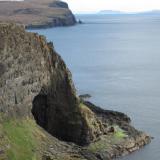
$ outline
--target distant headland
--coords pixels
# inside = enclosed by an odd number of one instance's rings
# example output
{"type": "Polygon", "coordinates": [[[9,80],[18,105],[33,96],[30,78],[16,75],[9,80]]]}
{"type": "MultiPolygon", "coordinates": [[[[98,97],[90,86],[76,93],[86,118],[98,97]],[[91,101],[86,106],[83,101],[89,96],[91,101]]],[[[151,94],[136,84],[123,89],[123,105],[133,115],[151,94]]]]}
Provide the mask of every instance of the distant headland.
{"type": "Polygon", "coordinates": [[[57,0],[44,0],[46,1],[40,0],[25,0],[23,1],[0,1],[0,21],[7,22],[12,22],[20,24],[22,24],[27,28],[44,28],[60,26],[68,26],[75,25],[76,21],[75,17],[72,12],[69,8],[67,3],[57,0]]]}
{"type": "Polygon", "coordinates": [[[110,10],[100,10],[102,11],[96,12],[96,14],[100,14],[113,15],[120,15],[133,14],[148,15],[155,15],[160,14],[160,10],[154,10],[148,11],[134,12],[126,12],[122,11],[110,10]]]}

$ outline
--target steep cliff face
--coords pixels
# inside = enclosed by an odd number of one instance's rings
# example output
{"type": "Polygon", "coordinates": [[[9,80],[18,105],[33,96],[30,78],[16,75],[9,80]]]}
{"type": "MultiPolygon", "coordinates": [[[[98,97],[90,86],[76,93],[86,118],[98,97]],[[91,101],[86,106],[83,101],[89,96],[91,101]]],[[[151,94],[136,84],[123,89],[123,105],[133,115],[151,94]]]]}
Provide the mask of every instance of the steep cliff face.
{"type": "Polygon", "coordinates": [[[16,116],[20,117],[31,116],[33,115],[38,124],[53,135],[61,139],[74,142],[80,144],[88,143],[96,138],[100,134],[102,129],[99,122],[94,116],[91,111],[86,115],[82,113],[79,100],[76,95],[75,88],[72,81],[70,72],[61,58],[54,50],[52,43],[47,43],[44,37],[33,33],[26,32],[22,26],[18,26],[11,24],[2,24],[1,22],[0,27],[0,100],[0,111],[8,116],[16,116]],[[92,119],[92,123],[88,124],[86,120],[90,115],[92,119]],[[94,129],[93,124],[97,124],[94,129]]]}

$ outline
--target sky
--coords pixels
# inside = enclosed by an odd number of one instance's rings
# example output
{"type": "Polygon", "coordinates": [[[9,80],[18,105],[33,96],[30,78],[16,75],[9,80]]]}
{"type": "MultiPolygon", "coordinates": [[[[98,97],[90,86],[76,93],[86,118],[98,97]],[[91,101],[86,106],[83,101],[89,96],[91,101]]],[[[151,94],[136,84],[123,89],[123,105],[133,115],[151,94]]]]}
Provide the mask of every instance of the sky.
{"type": "Polygon", "coordinates": [[[102,10],[115,10],[127,12],[137,12],[153,10],[160,10],[160,0],[63,0],[69,4],[69,6],[73,12],[77,13],[82,12],[96,12],[102,10]]]}
{"type": "MultiPolygon", "coordinates": [[[[117,11],[132,12],[139,12],[155,10],[160,10],[160,0],[61,0],[68,3],[70,8],[74,13],[93,12],[97,12],[101,10],[113,10],[117,11]]],[[[24,1],[22,0],[9,0],[12,1],[24,1]]],[[[0,0],[1,1],[9,1],[7,0],[0,0]]]]}

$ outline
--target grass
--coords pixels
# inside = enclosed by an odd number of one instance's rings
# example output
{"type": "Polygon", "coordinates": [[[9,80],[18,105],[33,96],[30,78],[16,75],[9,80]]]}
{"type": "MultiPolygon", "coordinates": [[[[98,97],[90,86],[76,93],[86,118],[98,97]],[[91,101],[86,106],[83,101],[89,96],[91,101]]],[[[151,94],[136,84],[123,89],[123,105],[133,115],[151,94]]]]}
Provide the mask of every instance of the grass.
{"type": "Polygon", "coordinates": [[[125,131],[120,128],[120,127],[116,125],[117,126],[113,126],[115,129],[114,137],[117,138],[122,139],[128,137],[128,136],[125,132],[125,131]]]}
{"type": "Polygon", "coordinates": [[[5,120],[0,123],[0,160],[41,160],[45,150],[51,144],[57,148],[54,148],[58,150],[56,154],[50,155],[51,156],[50,160],[64,160],[62,159],[69,160],[84,160],[77,154],[71,154],[70,152],[66,151],[66,153],[61,153],[61,146],[63,149],[63,144],[59,141],[58,140],[53,138],[53,139],[40,129],[34,121],[35,120],[29,119],[12,119],[8,120],[5,120]],[[5,152],[2,155],[1,151],[5,152]]]}
{"type": "Polygon", "coordinates": [[[87,147],[88,150],[95,153],[101,151],[107,151],[110,145],[109,142],[109,137],[108,136],[104,136],[103,138],[102,136],[102,139],[97,141],[97,142],[92,143],[88,146],[87,147]]]}
{"type": "Polygon", "coordinates": [[[30,120],[11,120],[7,121],[2,124],[2,129],[7,140],[8,145],[8,149],[6,152],[7,158],[10,160],[36,160],[37,158],[36,151],[37,145],[38,147],[38,142],[34,135],[34,133],[37,129],[35,124],[34,121],[30,120]]]}
{"type": "Polygon", "coordinates": [[[125,138],[126,136],[126,134],[122,131],[118,131],[115,133],[115,137],[120,138],[125,138]]]}

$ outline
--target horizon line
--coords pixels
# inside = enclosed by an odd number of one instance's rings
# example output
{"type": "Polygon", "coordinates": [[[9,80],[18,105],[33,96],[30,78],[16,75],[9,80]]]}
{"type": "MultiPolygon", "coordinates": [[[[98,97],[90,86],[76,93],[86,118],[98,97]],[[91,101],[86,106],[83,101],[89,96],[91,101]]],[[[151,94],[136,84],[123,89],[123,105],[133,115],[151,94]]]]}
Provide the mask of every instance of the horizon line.
{"type": "Polygon", "coordinates": [[[132,12],[128,11],[114,10],[108,10],[102,9],[104,10],[94,11],[73,11],[74,14],[103,14],[103,12],[108,12],[106,11],[110,12],[114,12],[112,13],[105,13],[108,14],[134,14],[149,13],[156,12],[160,12],[160,9],[151,10],[139,11],[130,11],[132,12]],[[115,12],[120,12],[118,13],[113,13],[115,12]]]}

